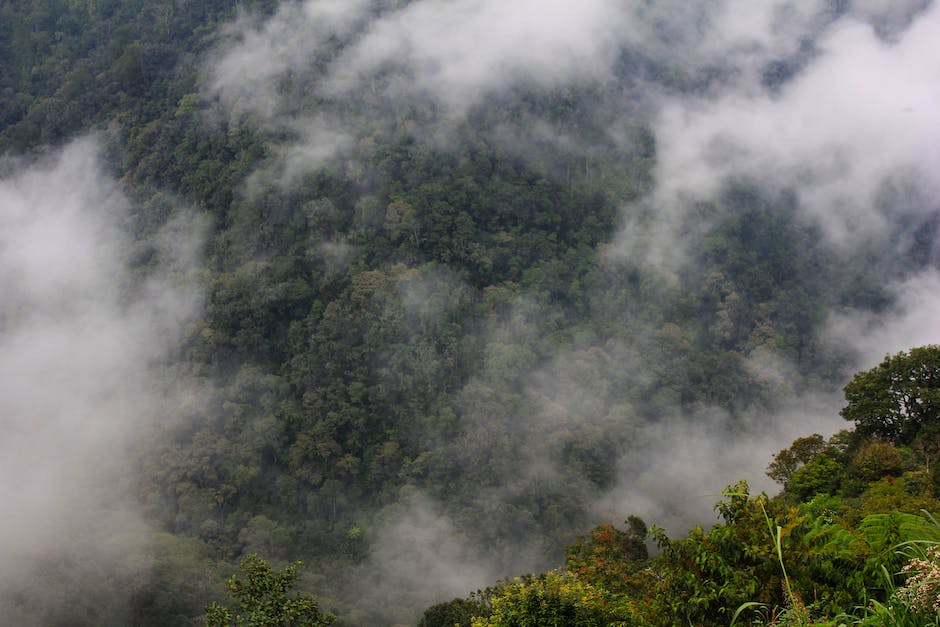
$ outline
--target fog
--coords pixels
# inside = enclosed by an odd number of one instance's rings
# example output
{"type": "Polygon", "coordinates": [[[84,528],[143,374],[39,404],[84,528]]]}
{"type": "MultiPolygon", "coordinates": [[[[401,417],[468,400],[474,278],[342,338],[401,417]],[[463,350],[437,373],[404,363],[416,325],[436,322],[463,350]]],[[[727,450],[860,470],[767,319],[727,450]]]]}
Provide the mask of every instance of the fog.
{"type": "MultiPolygon", "coordinates": [[[[444,148],[456,127],[490,104],[524,89],[547,91],[589,86],[601,93],[590,115],[612,145],[634,151],[624,124],[645,123],[656,141],[652,191],[621,206],[621,228],[601,253],[608,263],[642,266],[670,286],[689,268],[706,228],[695,223],[701,208],[738,182],[755,183],[770,197],[792,195],[796,221],[820,231],[828,251],[842,261],[880,250],[872,280],[895,299],[884,311],[858,311],[834,301],[817,341],[845,351],[848,370],[872,367],[883,355],[940,340],[935,251],[920,265],[905,263],[915,230],[929,227],[940,206],[940,120],[935,111],[940,91],[940,6],[924,2],[851,2],[838,11],[828,2],[635,3],[457,0],[401,3],[285,2],[269,20],[245,15],[230,27],[203,71],[204,93],[220,117],[290,131],[274,166],[283,184],[326,164],[354,169],[349,152],[375,129],[402,123],[400,112],[413,103],[429,104],[434,115],[413,130],[417,141],[444,148]],[[278,81],[303,77],[303,97],[278,81]]],[[[615,403],[616,393],[592,387],[610,363],[632,373],[638,389],[657,372],[649,348],[654,329],[598,345],[573,340],[560,345],[553,358],[526,366],[527,356],[513,350],[551,314],[525,293],[514,301],[509,315],[486,321],[484,369],[460,391],[465,431],[452,450],[454,462],[471,469],[480,450],[511,457],[517,464],[500,489],[481,489],[472,500],[487,523],[498,524],[503,505],[559,481],[578,491],[578,479],[551,461],[563,432],[633,443],[616,451],[616,474],[590,507],[596,522],[637,514],[674,532],[715,519],[711,508],[723,485],[748,477],[756,489],[775,490],[762,474],[772,455],[798,436],[841,429],[839,389],[802,379],[794,363],[765,347],[747,356],[750,375],[789,399],[785,407],[752,408],[739,417],[707,405],[690,412],[666,401],[655,423],[637,422],[630,401],[615,403]],[[519,398],[488,400],[492,382],[511,379],[519,398]],[[506,443],[522,437],[528,444],[521,450],[506,443]],[[523,407],[516,413],[492,408],[523,407]]],[[[364,571],[380,572],[388,585],[417,606],[468,591],[543,562],[537,546],[476,547],[467,533],[477,521],[454,520],[431,496],[411,495],[385,513],[364,571]]],[[[573,153],[595,150],[575,129],[524,115],[496,132],[507,147],[526,158],[529,144],[546,142],[573,153]]],[[[455,289],[451,280],[424,285],[421,298],[455,289]]],[[[361,592],[365,604],[388,592],[378,588],[361,592]]]]}
{"type": "Polygon", "coordinates": [[[132,489],[134,461],[130,454],[152,419],[166,417],[174,400],[153,375],[177,342],[184,323],[195,315],[200,303],[199,291],[187,277],[201,238],[199,222],[183,213],[150,239],[156,261],[151,268],[129,268],[139,245],[129,234],[133,206],[118,184],[103,170],[100,141],[85,137],[35,162],[4,160],[0,185],[0,381],[0,538],[0,614],[11,624],[64,623],[74,616],[104,625],[127,622],[129,593],[144,581],[150,563],[148,526],[137,511],[132,489]]]}
{"type": "MultiPolygon", "coordinates": [[[[880,207],[876,200],[880,188],[893,177],[917,177],[917,185],[930,199],[938,196],[936,173],[940,167],[940,122],[931,107],[938,92],[938,81],[932,60],[940,51],[936,35],[940,14],[935,7],[918,19],[896,43],[883,42],[869,24],[848,17],[831,26],[815,43],[817,57],[779,90],[724,89],[715,97],[666,100],[654,127],[660,151],[656,174],[657,190],[651,202],[667,211],[681,211],[683,203],[714,196],[729,178],[755,179],[765,185],[795,190],[806,217],[820,223],[835,245],[850,246],[864,238],[889,233],[891,220],[907,207],[880,207]]],[[[935,206],[920,208],[931,212],[935,206]]]]}

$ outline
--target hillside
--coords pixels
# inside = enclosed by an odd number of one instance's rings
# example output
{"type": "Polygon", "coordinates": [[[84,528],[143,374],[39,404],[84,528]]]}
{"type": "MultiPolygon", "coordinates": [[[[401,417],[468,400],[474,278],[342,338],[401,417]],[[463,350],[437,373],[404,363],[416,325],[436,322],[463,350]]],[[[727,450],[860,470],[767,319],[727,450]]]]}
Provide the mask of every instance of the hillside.
{"type": "Polygon", "coordinates": [[[660,527],[649,527],[638,517],[627,518],[625,530],[604,522],[568,546],[563,566],[546,573],[501,581],[475,594],[426,608],[420,627],[539,625],[712,625],[735,624],[788,625],[936,625],[940,582],[937,567],[940,526],[937,520],[937,418],[939,347],[933,345],[890,356],[873,369],[856,374],[845,390],[847,403],[841,413],[855,425],[826,439],[817,433],[800,438],[774,456],[767,473],[784,486],[778,495],[751,494],[746,480],[726,487],[714,507],[719,521],[708,529],[698,525],[683,536],[672,538],[660,527]],[[652,557],[646,540],[656,544],[652,557]]]}
{"type": "MultiPolygon", "coordinates": [[[[225,599],[224,581],[251,552],[277,564],[304,560],[303,586],[346,625],[414,624],[426,608],[512,576],[559,567],[573,538],[600,523],[634,516],[660,528],[661,561],[734,526],[739,507],[755,542],[765,534],[761,506],[789,532],[833,508],[846,531],[859,529],[848,509],[878,494],[887,505],[857,505],[867,514],[935,512],[932,480],[910,487],[930,470],[912,440],[876,433],[894,448],[868,452],[902,460],[886,475],[842,478],[784,474],[784,491],[775,498],[726,496],[720,525],[706,532],[720,487],[748,478],[752,494],[778,489],[761,477],[774,452],[818,432],[824,455],[798,461],[856,468],[868,440],[839,444],[841,388],[887,354],[936,344],[938,190],[933,57],[940,13],[930,2],[769,3],[764,7],[662,1],[626,6],[605,2],[273,1],[15,0],[0,7],[0,426],[0,492],[12,512],[0,558],[0,609],[27,624],[181,624],[200,623],[206,603],[225,599]]],[[[753,591],[722,599],[724,611],[740,598],[786,606],[786,599],[753,591]]],[[[772,554],[761,553],[760,581],[778,581],[772,554]]],[[[847,600],[834,593],[823,613],[847,600]]]]}

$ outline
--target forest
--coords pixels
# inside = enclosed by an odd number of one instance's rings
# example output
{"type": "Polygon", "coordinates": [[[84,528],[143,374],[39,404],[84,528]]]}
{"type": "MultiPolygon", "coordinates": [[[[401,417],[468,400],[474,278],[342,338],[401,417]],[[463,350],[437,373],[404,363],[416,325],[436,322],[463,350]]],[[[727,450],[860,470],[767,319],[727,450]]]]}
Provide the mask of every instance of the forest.
{"type": "Polygon", "coordinates": [[[940,176],[936,59],[940,9],[928,0],[775,2],[404,0],[10,0],[0,4],[0,495],[0,616],[22,625],[334,624],[339,625],[933,625],[938,624],[940,516],[940,176]],[[260,602],[252,586],[261,580],[279,593],[260,602]]]}

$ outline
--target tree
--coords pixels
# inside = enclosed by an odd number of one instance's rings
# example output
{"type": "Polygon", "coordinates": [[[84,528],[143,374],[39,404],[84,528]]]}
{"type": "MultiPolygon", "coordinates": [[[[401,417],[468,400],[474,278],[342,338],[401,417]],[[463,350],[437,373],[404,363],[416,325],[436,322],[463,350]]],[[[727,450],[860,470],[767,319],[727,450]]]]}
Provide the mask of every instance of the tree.
{"type": "Polygon", "coordinates": [[[436,604],[425,610],[417,627],[470,627],[472,618],[480,619],[489,615],[489,599],[483,597],[481,593],[476,593],[467,598],[457,598],[450,601],[436,604]]]}
{"type": "Polygon", "coordinates": [[[335,616],[320,613],[318,602],[312,596],[300,595],[289,598],[288,594],[292,589],[300,573],[303,563],[299,561],[289,565],[281,572],[274,571],[265,560],[253,553],[243,559],[239,566],[246,574],[244,581],[234,574],[227,582],[231,594],[238,603],[242,613],[235,613],[230,609],[213,603],[206,607],[206,619],[208,627],[221,627],[236,626],[240,627],[297,626],[317,627],[333,624],[335,616]]]}
{"type": "Polygon", "coordinates": [[[822,454],[817,456],[804,465],[798,468],[789,478],[786,482],[785,491],[802,501],[818,494],[832,494],[845,479],[844,466],[830,455],[822,454]]]}
{"type": "Polygon", "coordinates": [[[809,436],[797,438],[792,444],[790,448],[784,449],[777,453],[768,467],[766,474],[779,483],[787,483],[796,470],[809,462],[826,449],[826,443],[822,435],[815,433],[809,436]]]}
{"type": "Polygon", "coordinates": [[[473,627],[524,627],[537,625],[545,627],[600,627],[608,625],[626,616],[627,608],[609,597],[606,592],[578,579],[574,574],[562,571],[552,571],[537,577],[518,578],[504,585],[491,600],[492,610],[488,617],[473,617],[472,622],[473,627]]]}
{"type": "Polygon", "coordinates": [[[854,474],[864,481],[875,482],[887,476],[898,477],[907,469],[901,451],[890,443],[878,441],[871,441],[862,445],[852,458],[852,463],[854,474]]]}
{"type": "Polygon", "coordinates": [[[643,520],[636,516],[631,516],[626,520],[627,530],[620,530],[608,523],[601,524],[590,531],[587,536],[580,536],[565,550],[566,570],[585,580],[614,592],[621,592],[629,588],[632,581],[631,575],[647,565],[648,553],[646,543],[647,527],[643,520]]]}
{"type": "Polygon", "coordinates": [[[877,367],[857,374],[844,389],[847,406],[840,411],[840,415],[847,420],[855,421],[857,435],[880,437],[897,444],[909,444],[914,440],[923,426],[935,422],[940,416],[940,345],[931,345],[912,349],[908,353],[900,352],[893,356],[888,355],[877,367]]]}

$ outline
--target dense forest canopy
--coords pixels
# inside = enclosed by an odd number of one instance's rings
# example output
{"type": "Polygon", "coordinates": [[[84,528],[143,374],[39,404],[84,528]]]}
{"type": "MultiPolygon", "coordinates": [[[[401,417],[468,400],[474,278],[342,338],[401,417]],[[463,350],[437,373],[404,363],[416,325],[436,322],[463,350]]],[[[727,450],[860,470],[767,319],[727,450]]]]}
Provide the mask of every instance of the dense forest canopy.
{"type": "MultiPolygon", "coordinates": [[[[879,395],[913,358],[931,362],[937,331],[939,193],[936,106],[940,9],[928,0],[746,3],[371,0],[301,1],[12,0],[0,6],[0,488],[8,512],[0,548],[0,607],[4,616],[29,624],[190,624],[226,596],[224,581],[247,555],[307,564],[300,585],[345,625],[414,624],[426,607],[513,576],[567,564],[570,572],[499,588],[496,601],[467,598],[439,615],[507,612],[534,590],[588,598],[643,589],[639,543],[649,522],[663,555],[681,565],[727,536],[757,538],[767,512],[796,529],[824,511],[815,495],[865,499],[868,482],[930,470],[934,385],[879,395]],[[673,537],[713,521],[714,494],[743,478],[752,481],[747,496],[728,496],[716,531],[673,537]],[[588,558],[613,540],[631,576],[598,572],[588,558]],[[774,504],[758,496],[767,463],[785,490],[774,504]],[[610,528],[572,548],[572,539],[598,524],[630,518],[626,532],[610,528]],[[841,437],[840,410],[858,429],[841,437]]],[[[710,621],[732,601],[780,602],[743,584],[727,599],[704,595],[697,620],[710,621]]],[[[878,503],[932,508],[929,482],[878,503]]],[[[773,559],[740,576],[777,581],[773,559]]],[[[660,592],[682,599],[682,583],[664,575],[660,592]]],[[[827,613],[852,596],[833,586],[827,613]]]]}

